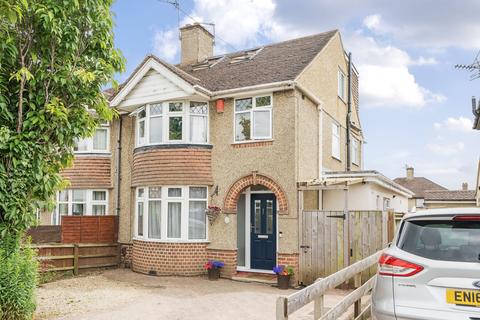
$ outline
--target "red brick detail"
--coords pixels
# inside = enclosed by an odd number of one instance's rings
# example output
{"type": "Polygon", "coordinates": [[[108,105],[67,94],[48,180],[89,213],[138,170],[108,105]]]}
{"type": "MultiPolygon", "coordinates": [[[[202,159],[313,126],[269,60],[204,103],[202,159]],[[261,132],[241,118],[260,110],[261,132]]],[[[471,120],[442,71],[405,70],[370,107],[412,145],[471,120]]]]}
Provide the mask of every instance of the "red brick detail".
{"type": "Polygon", "coordinates": [[[290,253],[292,254],[284,253],[278,253],[277,256],[277,264],[280,265],[289,266],[293,267],[294,271],[294,275],[291,279],[291,285],[295,286],[298,284],[299,262],[299,254],[297,253],[290,253]]]}
{"type": "Polygon", "coordinates": [[[123,243],[118,245],[120,245],[120,263],[126,268],[130,268],[132,261],[133,246],[134,245],[130,244],[123,243]]]}
{"type": "Polygon", "coordinates": [[[287,199],[286,195],[281,186],[272,179],[266,176],[259,174],[251,174],[240,179],[235,182],[229,189],[225,197],[224,202],[224,213],[236,213],[237,209],[237,201],[241,194],[247,187],[255,185],[262,185],[272,191],[276,196],[278,203],[279,203],[278,214],[288,214],[288,206],[287,199]]]}
{"type": "Polygon", "coordinates": [[[204,266],[207,261],[207,248],[208,243],[187,243],[159,242],[134,240],[132,251],[132,269],[137,272],[147,274],[152,271],[156,272],[156,275],[167,275],[192,276],[205,274],[204,266]]]}
{"type": "Polygon", "coordinates": [[[237,250],[212,249],[207,249],[207,260],[215,260],[224,262],[224,266],[221,270],[221,277],[228,278],[232,278],[236,274],[237,262],[237,250]]]}
{"type": "Polygon", "coordinates": [[[213,185],[211,149],[193,149],[183,148],[181,149],[155,149],[142,151],[138,151],[134,154],[133,161],[132,186],[173,185],[189,185],[193,184],[206,185],[213,185]]]}
{"type": "Polygon", "coordinates": [[[237,143],[232,144],[233,147],[235,148],[239,148],[258,147],[269,146],[273,145],[273,141],[259,141],[255,142],[237,143]]]}
{"type": "Polygon", "coordinates": [[[62,176],[70,181],[70,188],[112,188],[111,167],[111,157],[107,156],[81,156],[75,156],[73,163],[73,166],[62,171],[62,176]]]}

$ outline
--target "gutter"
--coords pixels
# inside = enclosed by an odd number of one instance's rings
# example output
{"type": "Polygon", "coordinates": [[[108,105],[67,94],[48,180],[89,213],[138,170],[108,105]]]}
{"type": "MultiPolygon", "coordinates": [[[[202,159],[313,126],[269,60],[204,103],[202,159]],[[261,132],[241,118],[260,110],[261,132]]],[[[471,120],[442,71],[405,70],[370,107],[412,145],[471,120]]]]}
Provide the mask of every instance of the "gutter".
{"type": "Polygon", "coordinates": [[[120,114],[119,121],[119,126],[117,144],[117,157],[115,167],[116,165],[116,187],[117,185],[116,192],[116,207],[115,211],[117,218],[117,237],[119,236],[120,226],[120,198],[121,194],[120,190],[121,174],[121,153],[122,149],[121,145],[122,131],[122,122],[123,118],[120,114]]]}
{"type": "Polygon", "coordinates": [[[351,95],[352,73],[352,55],[350,52],[348,55],[348,82],[347,105],[346,128],[346,171],[351,171],[351,147],[350,149],[351,141],[351,133],[350,135],[351,128],[350,130],[351,124],[351,102],[352,98],[351,95]]]}
{"type": "Polygon", "coordinates": [[[293,89],[295,85],[294,81],[289,80],[287,81],[276,82],[270,83],[250,86],[231,89],[217,91],[211,92],[211,99],[216,99],[232,97],[238,96],[248,91],[249,94],[257,92],[259,93],[265,91],[280,91],[289,89],[293,89]]]}

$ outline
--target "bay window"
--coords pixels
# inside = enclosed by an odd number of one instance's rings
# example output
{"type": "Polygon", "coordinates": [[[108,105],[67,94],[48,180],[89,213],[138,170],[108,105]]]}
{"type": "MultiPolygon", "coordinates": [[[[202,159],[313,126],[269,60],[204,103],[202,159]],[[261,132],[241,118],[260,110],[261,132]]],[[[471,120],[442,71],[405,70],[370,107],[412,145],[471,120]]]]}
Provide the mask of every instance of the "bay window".
{"type": "Polygon", "coordinates": [[[266,96],[250,97],[235,100],[235,113],[234,118],[235,128],[234,130],[235,142],[239,142],[255,140],[263,140],[272,138],[272,96],[266,96]]]}
{"type": "Polygon", "coordinates": [[[141,187],[137,188],[135,233],[137,238],[172,241],[197,241],[206,240],[207,236],[206,210],[207,208],[207,187],[197,186],[176,186],[172,187],[160,186],[153,187],[141,187]],[[148,229],[148,233],[144,232],[148,229]]]}
{"type": "Polygon", "coordinates": [[[175,101],[171,102],[163,102],[144,105],[136,114],[137,118],[136,142],[137,146],[160,144],[179,143],[187,143],[204,144],[208,143],[208,102],[181,101],[175,101]]]}
{"type": "Polygon", "coordinates": [[[105,153],[109,151],[109,126],[108,122],[104,122],[96,129],[94,135],[91,137],[81,139],[77,139],[75,143],[74,150],[75,153],[105,153]]]}
{"type": "Polygon", "coordinates": [[[71,189],[68,189],[57,192],[56,205],[55,209],[52,215],[52,224],[57,225],[61,223],[61,216],[69,215],[80,216],[87,215],[102,216],[107,214],[108,210],[108,191],[106,190],[71,189]]]}

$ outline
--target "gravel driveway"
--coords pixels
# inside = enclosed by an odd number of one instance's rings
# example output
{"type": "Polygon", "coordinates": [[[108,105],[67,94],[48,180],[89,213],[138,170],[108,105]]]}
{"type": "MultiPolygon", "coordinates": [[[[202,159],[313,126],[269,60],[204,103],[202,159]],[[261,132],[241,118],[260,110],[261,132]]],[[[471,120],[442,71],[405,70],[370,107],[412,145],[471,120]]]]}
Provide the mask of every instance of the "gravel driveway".
{"type": "MultiPolygon", "coordinates": [[[[219,319],[275,319],[275,306],[276,298],[280,295],[287,295],[296,291],[293,290],[283,291],[265,284],[246,283],[229,280],[209,281],[202,277],[154,277],[140,274],[124,269],[117,269],[58,281],[42,285],[37,292],[38,305],[35,319],[86,319],[90,320],[125,319],[131,320],[142,319],[167,319],[171,320],[184,319],[214,320],[219,319]]],[[[331,306],[348,292],[335,289],[332,294],[326,297],[325,306],[331,306]]],[[[290,319],[311,319],[313,306],[309,305],[290,319]]]]}

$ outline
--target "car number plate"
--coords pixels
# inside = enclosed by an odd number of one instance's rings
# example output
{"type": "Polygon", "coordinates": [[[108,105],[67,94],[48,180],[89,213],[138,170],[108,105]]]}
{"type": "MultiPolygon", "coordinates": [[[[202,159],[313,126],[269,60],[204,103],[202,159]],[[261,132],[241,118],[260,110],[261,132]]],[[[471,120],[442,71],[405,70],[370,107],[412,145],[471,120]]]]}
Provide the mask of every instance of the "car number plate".
{"type": "Polygon", "coordinates": [[[446,302],[451,304],[469,306],[480,307],[480,290],[468,290],[450,289],[446,289],[446,302]]]}

